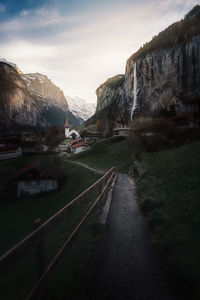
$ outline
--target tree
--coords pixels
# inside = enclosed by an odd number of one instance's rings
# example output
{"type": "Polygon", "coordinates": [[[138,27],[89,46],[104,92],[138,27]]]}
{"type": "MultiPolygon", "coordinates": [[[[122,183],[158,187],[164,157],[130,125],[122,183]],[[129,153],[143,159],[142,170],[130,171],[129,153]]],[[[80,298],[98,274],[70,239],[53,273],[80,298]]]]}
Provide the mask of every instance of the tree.
{"type": "Polygon", "coordinates": [[[58,125],[54,125],[54,126],[48,128],[45,135],[45,141],[47,145],[51,148],[53,148],[57,146],[62,140],[64,140],[65,135],[64,134],[64,130],[63,126],[58,125]]]}

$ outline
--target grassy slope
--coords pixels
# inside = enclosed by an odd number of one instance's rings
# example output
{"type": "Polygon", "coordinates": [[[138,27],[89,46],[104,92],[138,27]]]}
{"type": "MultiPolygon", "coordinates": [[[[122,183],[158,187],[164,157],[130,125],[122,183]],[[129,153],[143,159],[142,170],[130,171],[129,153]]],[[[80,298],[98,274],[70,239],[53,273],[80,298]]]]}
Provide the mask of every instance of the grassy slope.
{"type": "MultiPolygon", "coordinates": [[[[137,181],[137,190],[141,205],[145,211],[151,227],[155,232],[160,244],[166,249],[171,263],[176,266],[180,276],[192,283],[200,276],[200,242],[199,238],[200,216],[200,203],[199,199],[200,191],[200,186],[199,182],[200,176],[200,142],[184,146],[159,152],[144,154],[138,164],[140,175],[137,181]]],[[[118,139],[109,139],[97,143],[92,149],[77,156],[75,159],[97,168],[106,170],[113,166],[117,167],[118,171],[123,172],[127,172],[134,149],[130,146],[128,141],[126,140],[116,142],[118,139]]]]}
{"type": "Polygon", "coordinates": [[[76,160],[86,164],[94,168],[105,170],[107,170],[114,166],[117,168],[118,172],[127,173],[129,169],[132,151],[128,144],[128,140],[116,137],[118,138],[111,138],[97,142],[92,148],[76,156],[71,160],[76,160]]]}
{"type": "MultiPolygon", "coordinates": [[[[28,197],[21,199],[17,199],[14,201],[0,202],[0,230],[1,242],[0,253],[4,252],[33,229],[33,223],[35,219],[40,218],[44,221],[64,206],[76,196],[80,194],[85,189],[95,182],[99,177],[92,172],[84,168],[70,164],[62,160],[62,167],[67,178],[61,189],[57,191],[45,194],[46,195],[28,197]]],[[[1,171],[12,165],[12,171],[33,161],[40,159],[50,163],[51,164],[57,163],[57,158],[53,155],[45,156],[28,156],[20,159],[1,161],[1,171]]],[[[1,182],[6,180],[8,178],[2,178],[1,182]]]]}
{"type": "Polygon", "coordinates": [[[182,147],[145,155],[139,163],[140,175],[137,184],[138,195],[141,203],[145,211],[151,226],[156,234],[162,246],[168,250],[170,261],[176,266],[179,273],[182,277],[192,282],[196,281],[200,276],[200,241],[199,237],[200,219],[200,186],[199,182],[200,176],[200,142],[188,145],[182,147]]]}
{"type": "MultiPolygon", "coordinates": [[[[70,164],[66,162],[62,161],[67,180],[60,191],[51,193],[41,196],[37,196],[17,200],[13,202],[4,202],[0,203],[0,219],[1,253],[3,253],[28,233],[33,230],[33,221],[39,217],[44,221],[56,212],[98,179],[99,176],[84,168],[70,164]]],[[[0,290],[0,299],[23,299],[36,279],[36,271],[34,250],[29,252],[21,262],[13,268],[13,271],[8,274],[1,283],[0,290]]],[[[91,251],[93,242],[96,236],[96,231],[92,230],[95,225],[96,218],[92,223],[90,221],[88,229],[84,230],[84,234],[80,241],[75,243],[76,251],[73,251],[72,260],[68,261],[65,260],[64,269],[61,273],[57,273],[63,275],[56,281],[59,282],[61,277],[68,278],[69,284],[65,285],[59,286],[60,293],[64,296],[73,286],[75,278],[79,272],[80,268],[84,263],[91,251]],[[80,262],[80,266],[73,263],[78,259],[80,262]]],[[[95,196],[94,192],[86,201],[82,201],[78,208],[73,209],[63,222],[57,226],[47,237],[45,241],[45,251],[47,264],[52,259],[81,218],[93,201],[95,196]]],[[[12,170],[37,159],[45,160],[52,164],[59,162],[53,155],[49,156],[29,156],[19,159],[1,162],[1,171],[8,169],[12,163],[12,170]]],[[[58,292],[56,288],[53,291],[56,296],[58,292]]],[[[3,179],[1,176],[1,185],[3,185],[3,179]]]]}

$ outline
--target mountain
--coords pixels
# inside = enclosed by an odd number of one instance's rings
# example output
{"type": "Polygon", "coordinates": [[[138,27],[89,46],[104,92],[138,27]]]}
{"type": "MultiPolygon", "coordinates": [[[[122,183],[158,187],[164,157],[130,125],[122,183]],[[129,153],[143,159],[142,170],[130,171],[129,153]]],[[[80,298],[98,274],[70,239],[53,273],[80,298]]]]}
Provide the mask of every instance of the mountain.
{"type": "Polygon", "coordinates": [[[60,125],[65,124],[68,111],[68,104],[66,99],[62,90],[54,84],[51,81],[47,76],[37,73],[31,73],[27,74],[22,74],[21,77],[25,82],[30,93],[35,100],[39,108],[42,115],[49,125],[60,125]]]}
{"type": "Polygon", "coordinates": [[[16,68],[10,64],[1,61],[0,64],[0,119],[1,129],[8,128],[24,127],[29,126],[34,127],[41,126],[45,126],[46,122],[41,115],[40,110],[35,100],[32,96],[27,88],[26,84],[19,74],[16,68]]]}
{"type": "Polygon", "coordinates": [[[62,90],[53,83],[51,81],[47,76],[37,73],[33,73],[25,74],[21,72],[17,65],[4,59],[0,59],[0,119],[1,129],[10,128],[15,129],[43,127],[43,128],[54,125],[64,125],[68,116],[71,125],[78,125],[82,123],[82,120],[74,115],[69,110],[67,101],[62,90]]]}
{"type": "Polygon", "coordinates": [[[97,105],[96,114],[102,112],[104,118],[104,110],[107,118],[112,117],[115,121],[119,121],[125,123],[129,123],[136,115],[145,114],[149,115],[160,112],[164,110],[169,111],[173,108],[176,113],[180,112],[180,107],[186,103],[193,104],[194,102],[200,104],[200,10],[200,6],[197,5],[186,15],[184,19],[173,24],[156,36],[142,47],[127,60],[126,67],[125,76],[119,75],[113,77],[109,79],[97,89],[97,105]]]}
{"type": "Polygon", "coordinates": [[[92,116],[94,113],[96,108],[96,104],[94,103],[89,103],[85,101],[85,100],[79,97],[74,97],[74,98],[67,96],[67,100],[69,108],[73,115],[77,117],[80,121],[82,123],[92,116]]]}

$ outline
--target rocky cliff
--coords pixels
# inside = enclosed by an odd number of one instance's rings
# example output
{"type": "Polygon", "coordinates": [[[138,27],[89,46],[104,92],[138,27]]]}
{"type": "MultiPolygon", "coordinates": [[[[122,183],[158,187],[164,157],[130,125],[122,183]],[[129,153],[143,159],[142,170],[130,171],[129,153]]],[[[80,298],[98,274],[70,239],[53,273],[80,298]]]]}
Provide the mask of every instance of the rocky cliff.
{"type": "Polygon", "coordinates": [[[182,43],[164,50],[156,51],[147,54],[143,57],[133,60],[129,60],[126,67],[125,84],[126,95],[131,109],[131,117],[132,117],[139,112],[152,112],[157,110],[165,109],[169,110],[171,105],[175,105],[177,112],[180,105],[184,104],[187,101],[192,101],[195,99],[200,98],[200,35],[195,37],[194,37],[186,43],[182,43]]]}
{"type": "Polygon", "coordinates": [[[21,76],[26,84],[29,91],[32,96],[35,100],[40,110],[42,117],[51,125],[60,125],[65,124],[66,118],[68,111],[68,106],[67,101],[62,90],[51,82],[51,81],[47,76],[37,73],[33,74],[32,73],[28,74],[22,74],[21,76]]]}
{"type": "Polygon", "coordinates": [[[4,59],[0,59],[0,119],[1,129],[7,128],[10,129],[18,129],[25,128],[46,127],[54,125],[65,125],[67,115],[71,125],[78,125],[81,123],[80,119],[71,112],[70,113],[67,101],[62,90],[54,84],[51,81],[47,76],[38,73],[32,74],[23,74],[19,69],[16,64],[9,62],[4,59]]]}
{"type": "Polygon", "coordinates": [[[97,97],[97,101],[96,114],[100,114],[101,111],[105,111],[109,113],[108,117],[109,117],[119,122],[123,122],[125,117],[126,107],[126,101],[125,80],[125,76],[121,74],[120,74],[108,79],[106,82],[99,86],[97,90],[96,91],[97,97]]]}
{"type": "Polygon", "coordinates": [[[115,121],[119,121],[125,119],[125,123],[130,122],[137,114],[151,114],[163,110],[169,110],[173,107],[177,114],[180,110],[180,107],[186,103],[200,103],[200,6],[196,5],[185,17],[184,20],[174,23],[142,47],[127,60],[125,76],[124,81],[119,75],[110,79],[97,89],[97,108],[96,113],[102,111],[106,106],[111,105],[113,110],[116,109],[115,121]],[[121,84],[114,86],[108,84],[114,80],[119,83],[121,79],[121,84]]]}
{"type": "Polygon", "coordinates": [[[29,92],[25,83],[14,67],[4,62],[0,62],[0,119],[1,127],[13,127],[17,125],[22,126],[31,126],[44,125],[45,122],[40,113],[40,111],[35,100],[29,92]]]}

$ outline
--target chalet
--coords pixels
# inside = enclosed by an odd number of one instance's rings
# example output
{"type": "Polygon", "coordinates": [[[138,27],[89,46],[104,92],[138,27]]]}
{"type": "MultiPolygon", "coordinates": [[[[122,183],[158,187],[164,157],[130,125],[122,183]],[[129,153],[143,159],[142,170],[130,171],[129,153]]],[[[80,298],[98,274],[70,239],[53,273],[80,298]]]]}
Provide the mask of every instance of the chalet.
{"type": "Polygon", "coordinates": [[[72,145],[71,150],[72,148],[72,153],[77,154],[84,151],[88,149],[89,147],[88,143],[84,142],[79,142],[81,143],[76,143],[72,145]]]}
{"type": "Polygon", "coordinates": [[[17,145],[7,145],[1,144],[0,147],[0,160],[10,159],[12,158],[16,158],[22,156],[22,148],[17,145]]]}
{"type": "Polygon", "coordinates": [[[58,188],[58,180],[56,175],[55,174],[55,169],[44,163],[40,161],[37,161],[21,169],[9,180],[9,184],[16,192],[17,197],[20,197],[24,195],[33,195],[55,190],[58,188]]]}

